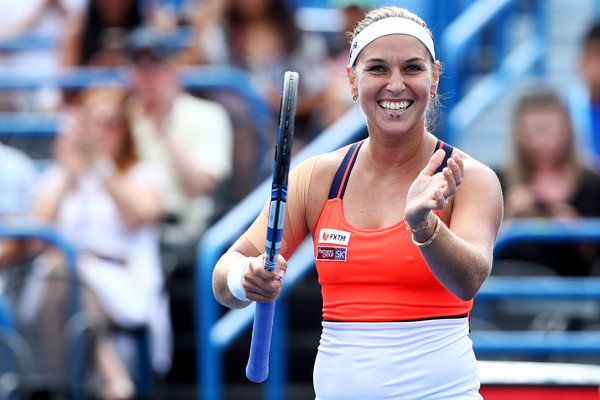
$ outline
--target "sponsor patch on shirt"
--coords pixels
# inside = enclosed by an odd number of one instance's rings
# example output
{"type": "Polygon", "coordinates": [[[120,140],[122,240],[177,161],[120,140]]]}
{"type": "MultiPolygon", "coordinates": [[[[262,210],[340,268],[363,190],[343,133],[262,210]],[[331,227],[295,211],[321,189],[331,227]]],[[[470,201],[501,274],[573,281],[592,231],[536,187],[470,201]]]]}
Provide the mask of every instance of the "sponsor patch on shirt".
{"type": "Polygon", "coordinates": [[[318,246],[317,249],[316,259],[322,261],[337,261],[346,262],[347,248],[343,247],[325,246],[318,246]]]}
{"type": "Polygon", "coordinates": [[[320,232],[318,239],[318,243],[323,243],[330,244],[347,246],[350,238],[351,233],[349,232],[332,229],[323,228],[320,232]]]}

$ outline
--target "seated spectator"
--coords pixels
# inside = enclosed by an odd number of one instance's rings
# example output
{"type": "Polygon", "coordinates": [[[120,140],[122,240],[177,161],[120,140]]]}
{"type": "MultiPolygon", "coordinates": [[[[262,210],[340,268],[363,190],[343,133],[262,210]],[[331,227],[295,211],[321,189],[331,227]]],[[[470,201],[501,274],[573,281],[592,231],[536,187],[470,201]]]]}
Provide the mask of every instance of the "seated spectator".
{"type": "Polygon", "coordinates": [[[348,41],[347,33],[353,31],[357,23],[363,19],[365,14],[376,2],[373,0],[329,0],[330,5],[341,10],[344,17],[344,29],[336,36],[332,50],[332,55],[327,65],[328,70],[327,75],[327,81],[324,93],[324,100],[320,112],[324,127],[334,122],[356,104],[348,94],[349,86],[348,88],[347,68],[349,61],[349,56],[350,44],[348,41]]]}
{"type": "Polygon", "coordinates": [[[83,65],[106,66],[117,66],[126,64],[125,45],[127,34],[137,27],[143,25],[143,16],[136,0],[89,0],[88,8],[80,15],[72,15],[65,25],[61,52],[62,66],[79,66],[83,65]]]}
{"type": "Polygon", "coordinates": [[[582,80],[581,85],[574,86],[568,93],[568,102],[570,111],[579,135],[581,136],[581,146],[586,155],[590,157],[596,168],[600,168],[600,21],[595,22],[597,23],[592,24],[584,36],[579,66],[582,80]]]}
{"type": "MultiPolygon", "coordinates": [[[[503,187],[505,199],[505,219],[541,217],[546,218],[567,219],[581,217],[600,217],[600,175],[596,172],[581,159],[576,151],[573,129],[568,111],[557,94],[552,91],[543,89],[526,94],[518,101],[514,115],[512,133],[513,146],[512,161],[499,175],[503,187]]],[[[554,269],[558,274],[568,276],[584,276],[589,274],[592,265],[599,255],[598,245],[594,243],[556,244],[544,244],[522,243],[504,252],[501,258],[510,259],[518,259],[542,263],[554,269]]]]}
{"type": "Polygon", "coordinates": [[[193,96],[183,90],[179,81],[178,67],[165,43],[165,37],[155,30],[144,28],[132,32],[129,42],[133,64],[133,94],[130,104],[135,145],[140,157],[165,171],[167,176],[167,187],[164,193],[163,224],[162,242],[165,249],[174,251],[181,263],[193,263],[198,240],[216,212],[215,193],[231,172],[233,139],[231,121],[225,108],[218,103],[193,96]]]}
{"type": "MultiPolygon", "coordinates": [[[[126,94],[119,89],[90,89],[82,93],[78,108],[71,109],[69,117],[56,140],[56,165],[49,168],[42,180],[34,203],[34,215],[37,219],[55,224],[58,229],[78,250],[80,274],[96,296],[102,311],[110,323],[123,328],[149,327],[151,341],[152,361],[155,371],[163,373],[169,369],[171,360],[171,331],[168,301],[164,286],[160,260],[159,233],[158,222],[161,218],[163,179],[160,169],[138,159],[125,110],[126,94]]],[[[133,387],[123,360],[116,356],[113,341],[100,340],[97,353],[99,371],[105,382],[105,399],[124,399],[133,397],[133,387]]]]}

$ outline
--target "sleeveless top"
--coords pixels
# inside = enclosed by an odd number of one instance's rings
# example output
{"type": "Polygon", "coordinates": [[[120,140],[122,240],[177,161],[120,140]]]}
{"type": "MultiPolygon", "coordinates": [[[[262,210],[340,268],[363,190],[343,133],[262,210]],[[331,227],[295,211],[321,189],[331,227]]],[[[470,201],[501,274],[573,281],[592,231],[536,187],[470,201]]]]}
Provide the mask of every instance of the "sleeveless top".
{"type": "MultiPolygon", "coordinates": [[[[343,213],[343,195],[358,152],[363,142],[353,143],[339,167],[332,184],[329,196],[316,225],[314,243],[314,251],[319,281],[322,287],[323,307],[323,319],[333,321],[363,322],[405,321],[465,316],[471,311],[473,300],[463,301],[448,291],[436,278],[428,267],[418,248],[412,241],[412,233],[404,219],[394,225],[379,229],[363,229],[355,227],[348,222],[343,213]]],[[[437,172],[441,172],[454,148],[438,140],[437,148],[442,148],[447,152],[444,160],[437,172]]]]}

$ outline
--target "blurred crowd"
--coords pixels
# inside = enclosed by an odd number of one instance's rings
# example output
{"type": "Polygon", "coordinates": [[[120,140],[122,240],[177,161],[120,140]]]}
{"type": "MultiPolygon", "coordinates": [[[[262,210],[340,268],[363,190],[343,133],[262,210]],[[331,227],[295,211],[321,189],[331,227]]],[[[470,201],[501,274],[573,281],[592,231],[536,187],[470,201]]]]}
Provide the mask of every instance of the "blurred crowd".
{"type": "MultiPolygon", "coordinates": [[[[374,2],[333,0],[328,3],[339,10],[340,32],[330,33],[302,30],[288,0],[20,0],[0,5],[0,41],[21,40],[26,44],[19,51],[0,51],[0,70],[12,69],[27,74],[50,73],[80,67],[123,67],[131,74],[128,86],[100,80],[78,90],[55,87],[0,92],[0,112],[41,112],[60,115],[60,124],[44,160],[0,137],[0,222],[7,225],[31,220],[52,224],[75,245],[80,254],[78,269],[98,304],[94,312],[104,325],[131,328],[149,326],[155,371],[164,374],[172,367],[172,332],[167,283],[172,268],[193,268],[196,243],[209,225],[244,197],[268,174],[273,151],[256,148],[261,137],[274,144],[283,74],[287,69],[300,72],[294,151],[298,151],[353,106],[346,76],[348,45],[345,34],[374,2]],[[247,100],[227,89],[191,91],[182,84],[179,73],[185,68],[205,65],[234,67],[246,71],[272,113],[268,129],[256,125],[247,100]]],[[[579,69],[584,85],[560,92],[541,84],[518,100],[512,121],[512,161],[498,170],[505,196],[505,221],[517,218],[553,218],[600,217],[600,24],[591,26],[581,44],[579,69]]],[[[579,243],[561,246],[523,244],[504,256],[543,264],[559,276],[586,276],[600,273],[600,253],[598,243],[579,243]]],[[[98,364],[106,399],[131,399],[135,392],[123,351],[110,333],[98,343],[98,364]]],[[[31,269],[54,270],[64,264],[49,248],[21,240],[0,241],[0,274],[12,267],[22,268],[22,259],[31,259],[31,269]]],[[[0,275],[0,293],[9,286],[9,277],[0,275]]]]}

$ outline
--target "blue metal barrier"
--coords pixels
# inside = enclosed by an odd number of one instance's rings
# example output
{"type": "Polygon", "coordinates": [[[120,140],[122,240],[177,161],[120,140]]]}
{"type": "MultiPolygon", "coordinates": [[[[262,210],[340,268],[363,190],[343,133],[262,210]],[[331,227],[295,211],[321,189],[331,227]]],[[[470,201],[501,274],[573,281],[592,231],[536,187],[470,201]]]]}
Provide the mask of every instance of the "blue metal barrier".
{"type": "Polygon", "coordinates": [[[500,354],[504,355],[509,354],[546,355],[554,353],[573,355],[600,355],[600,336],[598,332],[575,331],[563,332],[527,331],[522,332],[518,331],[486,331],[484,332],[472,332],[470,336],[473,342],[474,350],[477,355],[481,355],[500,354]]]}
{"type": "MultiPolygon", "coordinates": [[[[10,37],[4,37],[0,39],[0,52],[12,52],[35,51],[59,51],[61,37],[52,37],[52,35],[26,32],[21,34],[10,37]]],[[[177,49],[189,47],[190,29],[184,26],[179,28],[167,36],[167,44],[172,48],[177,49]]]]}
{"type": "Polygon", "coordinates": [[[25,223],[17,225],[4,225],[0,224],[0,238],[31,239],[40,239],[56,247],[63,252],[65,256],[67,267],[71,276],[76,279],[78,277],[77,264],[77,253],[73,246],[61,235],[58,233],[54,227],[46,224],[25,223]]]}
{"type": "MultiPolygon", "coordinates": [[[[73,246],[51,226],[31,223],[19,225],[0,225],[0,238],[7,238],[31,240],[42,240],[60,250],[64,254],[70,278],[74,284],[70,287],[68,305],[71,315],[76,316],[80,306],[78,285],[77,253],[73,246]]],[[[12,354],[0,353],[0,362],[5,362],[20,373],[31,370],[32,365],[31,354],[21,337],[17,334],[15,322],[9,305],[1,298],[2,294],[0,292],[0,334],[6,342],[7,349],[10,349],[12,354]]],[[[80,384],[82,371],[78,369],[73,369],[68,372],[74,389],[80,384]]],[[[75,392],[70,394],[69,399],[74,400],[81,400],[80,393],[75,392]]],[[[78,355],[74,350],[69,356],[72,362],[78,355]]]]}
{"type": "Polygon", "coordinates": [[[584,218],[564,220],[557,220],[545,218],[517,219],[504,223],[500,232],[495,248],[495,254],[498,255],[502,253],[506,247],[523,240],[549,242],[581,241],[583,240],[600,242],[600,218],[593,218],[584,218]]]}
{"type": "MultiPolygon", "coordinates": [[[[29,90],[47,87],[74,90],[78,90],[92,86],[112,86],[127,87],[130,83],[130,69],[123,68],[77,67],[60,71],[48,72],[41,69],[35,72],[10,69],[0,69],[0,90],[29,90]]],[[[179,69],[182,86],[189,90],[229,90],[238,94],[247,101],[259,132],[263,134],[271,126],[274,116],[274,112],[262,95],[260,89],[256,87],[252,78],[247,72],[240,69],[228,66],[201,66],[197,67],[183,67],[179,69]]],[[[39,113],[1,113],[0,118],[0,135],[15,134],[55,134],[60,115],[39,113]]]]}
{"type": "MultiPolygon", "coordinates": [[[[218,320],[219,305],[214,298],[212,290],[212,273],[214,266],[227,247],[242,234],[260,212],[267,200],[270,192],[270,180],[267,180],[215,224],[206,231],[197,248],[196,282],[197,294],[196,304],[198,379],[201,389],[198,394],[199,399],[222,399],[221,387],[223,379],[221,357],[224,351],[243,331],[249,327],[253,317],[253,306],[240,310],[231,310],[218,320]]],[[[292,161],[292,168],[302,160],[340,147],[364,135],[366,131],[366,127],[357,109],[352,109],[297,154],[292,161]]],[[[283,391],[285,364],[281,341],[284,337],[282,323],[286,318],[286,304],[280,300],[277,305],[276,320],[273,330],[271,365],[271,375],[264,384],[267,391],[267,399],[283,399],[283,391]]],[[[290,260],[284,293],[312,267],[313,261],[312,247],[303,244],[290,260]]],[[[241,369],[246,368],[240,364],[241,369]]]]}
{"type": "MultiPolygon", "coordinates": [[[[596,332],[577,331],[557,332],[523,331],[474,331],[471,336],[476,354],[501,354],[516,353],[532,355],[546,355],[551,353],[570,354],[589,354],[600,355],[600,334],[596,332]]],[[[475,299],[475,303],[495,301],[505,299],[517,299],[576,300],[600,300],[600,277],[558,277],[490,276],[482,286],[475,299]]],[[[548,243],[588,241],[600,242],[600,218],[585,218],[569,220],[559,220],[535,218],[510,221],[502,227],[495,248],[496,257],[512,245],[523,241],[548,243]]]]}

